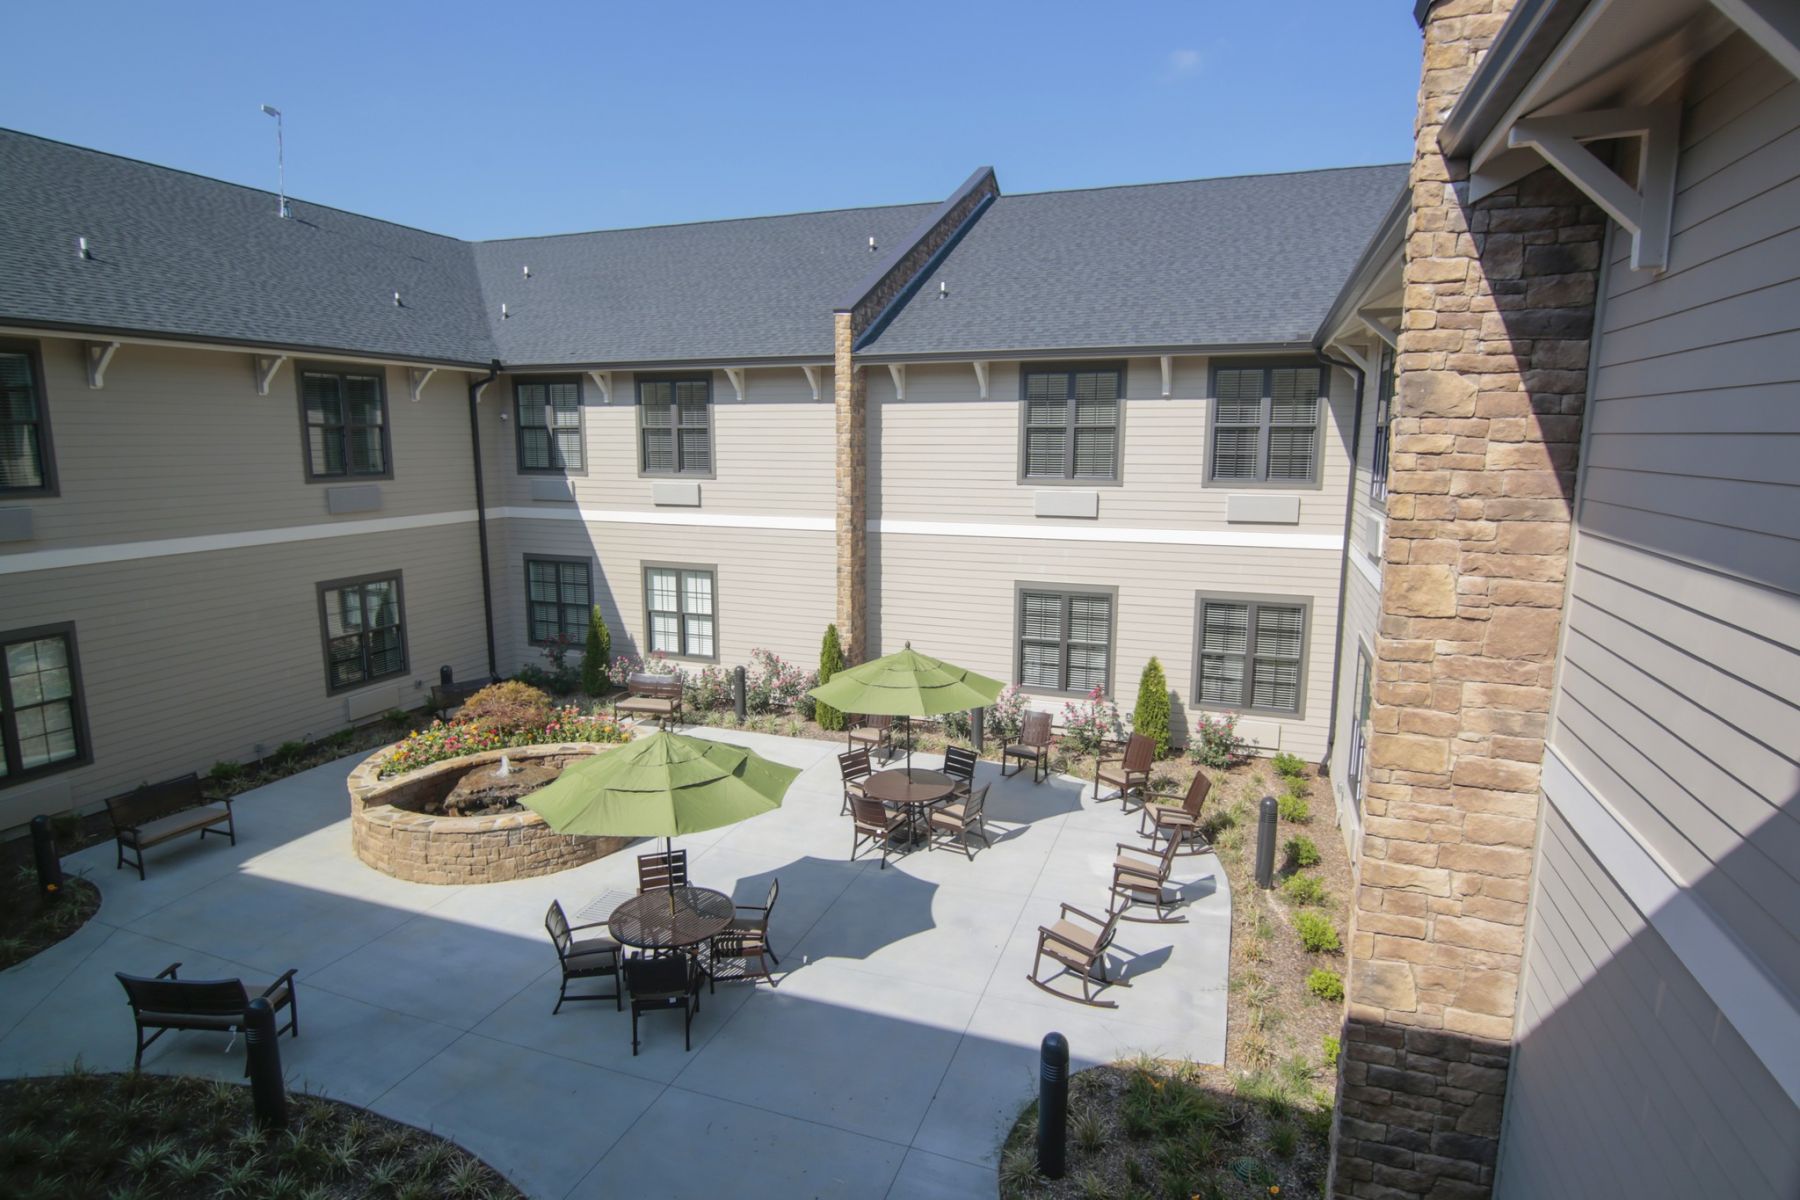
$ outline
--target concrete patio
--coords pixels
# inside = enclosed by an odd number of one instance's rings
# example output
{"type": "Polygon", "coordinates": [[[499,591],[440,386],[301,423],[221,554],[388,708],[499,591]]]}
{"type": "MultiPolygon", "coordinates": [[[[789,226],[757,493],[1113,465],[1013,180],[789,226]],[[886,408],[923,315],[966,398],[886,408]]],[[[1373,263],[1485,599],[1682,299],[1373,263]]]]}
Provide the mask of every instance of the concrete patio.
{"type": "MultiPolygon", "coordinates": [[[[538,1198],[638,1195],[993,1197],[999,1140],[1035,1089],[1038,1040],[1059,1029],[1082,1066],[1140,1051],[1219,1062],[1224,1051],[1230,901],[1222,869],[1210,854],[1177,860],[1186,924],[1122,924],[1113,959],[1134,985],[1110,991],[1118,1010],[1093,1010],[1046,995],[1027,982],[1038,926],[1055,918],[1060,901],[1102,911],[1115,841],[1135,840],[1136,821],[1069,778],[1003,780],[985,763],[992,848],[975,856],[917,851],[878,871],[877,856],[849,863],[849,818],[840,816],[835,743],[699,730],[806,769],[780,810],[724,830],[682,838],[696,882],[760,904],[773,877],[782,883],[771,939],[782,961],[777,986],[733,984],[703,997],[691,1053],[683,1053],[679,1018],[645,1017],[641,1055],[630,1053],[629,1018],[607,1002],[567,1006],[553,1018],[558,972],[542,921],[553,897],[572,913],[607,893],[635,890],[634,851],[543,879],[456,888],[405,883],[371,871],[350,854],[344,780],[356,760],[344,758],[238,798],[238,846],[184,842],[150,852],[148,881],[114,869],[110,843],[70,857],[66,865],[99,883],[105,899],[97,917],[70,939],[0,976],[0,1076],[55,1072],[77,1058],[100,1070],[129,1067],[133,1032],[115,970],[149,975],[178,960],[185,978],[241,976],[251,983],[297,966],[302,1036],[280,1043],[290,1086],[340,1098],[455,1138],[538,1198]]],[[[168,1034],[146,1054],[146,1070],[239,1078],[243,1053],[210,1033],[168,1034]]]]}

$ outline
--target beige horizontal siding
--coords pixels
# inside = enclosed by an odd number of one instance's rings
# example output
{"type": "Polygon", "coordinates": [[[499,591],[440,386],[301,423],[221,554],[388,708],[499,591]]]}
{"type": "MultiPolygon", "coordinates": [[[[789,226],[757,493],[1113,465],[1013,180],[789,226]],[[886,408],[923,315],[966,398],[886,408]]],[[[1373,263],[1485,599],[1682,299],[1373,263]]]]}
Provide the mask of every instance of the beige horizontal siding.
{"type": "MultiPolygon", "coordinates": [[[[835,504],[835,412],[830,371],[822,372],[820,401],[814,401],[805,377],[797,367],[749,369],[746,400],[740,401],[723,371],[685,372],[708,375],[712,382],[713,478],[698,478],[702,512],[797,515],[830,518],[835,504]]],[[[640,477],[635,374],[616,371],[612,376],[612,402],[606,405],[594,380],[582,374],[585,471],[568,476],[580,507],[609,511],[653,510],[652,489],[656,480],[688,480],[689,476],[640,477]]],[[[513,376],[503,376],[490,387],[482,400],[484,456],[490,482],[490,503],[531,506],[531,480],[547,477],[518,471],[513,376]]]]}
{"type": "MultiPolygon", "coordinates": [[[[1322,751],[1328,710],[1339,559],[1335,552],[1251,550],[1179,546],[1164,547],[888,534],[870,534],[870,586],[875,640],[880,653],[895,651],[908,641],[917,649],[1006,681],[1016,680],[1015,585],[1021,581],[1118,589],[1112,695],[1127,715],[1135,703],[1140,672],[1152,654],[1161,660],[1169,683],[1191,717],[1200,710],[1193,705],[1196,591],[1268,594],[1311,599],[1304,715],[1298,718],[1245,717],[1278,727],[1280,748],[1314,758],[1322,751]]],[[[1065,698],[1044,696],[1036,706],[1059,713],[1065,698]]]]}
{"type": "MultiPolygon", "coordinates": [[[[906,369],[906,401],[897,400],[891,375],[883,366],[869,370],[871,515],[886,519],[1056,524],[1058,519],[1036,518],[1033,500],[1038,489],[1077,486],[1020,480],[1020,363],[995,361],[990,368],[990,399],[981,401],[975,374],[969,363],[912,365],[906,369]]],[[[1128,359],[1121,443],[1121,483],[1099,486],[1099,526],[1342,534],[1348,481],[1348,446],[1355,387],[1346,371],[1332,369],[1330,410],[1322,417],[1322,486],[1273,491],[1301,498],[1298,525],[1229,525],[1225,505],[1234,488],[1205,486],[1210,360],[1200,357],[1177,357],[1171,399],[1161,398],[1161,363],[1155,358],[1128,359]]]]}
{"type": "Polygon", "coordinates": [[[721,666],[747,664],[753,648],[766,648],[807,669],[815,668],[825,626],[835,619],[835,540],[829,532],[764,531],[511,518],[496,522],[498,552],[494,559],[494,592],[503,672],[527,663],[543,664],[541,648],[529,645],[524,602],[524,559],[532,554],[585,558],[596,564],[595,597],[610,627],[615,654],[644,653],[647,643],[642,567],[649,562],[686,563],[715,567],[716,636],[721,666]]]}
{"type": "Polygon", "coordinates": [[[251,354],[123,344],[111,360],[102,390],[88,389],[79,340],[49,337],[40,340],[60,496],[22,501],[32,507],[36,538],[0,549],[19,552],[472,509],[473,505],[464,373],[440,370],[428,383],[419,404],[411,403],[406,370],[393,366],[384,370],[394,479],[373,481],[381,490],[380,510],[336,517],[326,512],[327,488],[366,481],[356,478],[308,484],[294,361],[280,367],[266,396],[257,395],[251,354]]]}
{"type": "Polygon", "coordinates": [[[1661,275],[1629,270],[1624,237],[1614,239],[1579,499],[1578,526],[1552,743],[1654,853],[1708,905],[1793,996],[1800,996],[1800,765],[1800,405],[1800,201],[1770,208],[1770,196],[1800,197],[1800,84],[1740,36],[1711,54],[1689,86],[1669,270],[1661,275]]]}
{"type": "Polygon", "coordinates": [[[459,526],[0,576],[0,631],[71,621],[75,627],[94,763],[36,781],[0,788],[0,828],[27,819],[44,796],[68,795],[77,805],[93,803],[130,786],[273,750],[282,741],[321,737],[347,725],[346,693],[327,694],[316,583],[394,570],[401,571],[409,674],[368,688],[381,707],[418,705],[446,663],[464,680],[486,674],[475,527],[459,526]]]}
{"type": "Polygon", "coordinates": [[[1800,1191],[1800,1113],[1696,980],[1555,807],[1547,801],[1532,898],[1531,933],[1520,1000],[1513,1072],[1495,1194],[1503,1200],[1620,1195],[1718,1196],[1788,1198],[1800,1191]]]}

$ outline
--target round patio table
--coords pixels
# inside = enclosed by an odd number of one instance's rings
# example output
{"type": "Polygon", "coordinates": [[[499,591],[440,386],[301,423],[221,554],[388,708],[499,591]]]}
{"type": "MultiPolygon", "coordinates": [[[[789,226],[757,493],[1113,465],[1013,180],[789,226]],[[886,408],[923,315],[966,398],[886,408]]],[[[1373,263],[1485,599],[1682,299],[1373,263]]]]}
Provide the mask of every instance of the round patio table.
{"type": "Polygon", "coordinates": [[[658,888],[630,898],[614,908],[608,923],[613,940],[641,949],[671,949],[693,946],[706,941],[729,925],[735,910],[733,898],[716,890],[692,886],[679,886],[669,889],[658,888]]]}
{"type": "Polygon", "coordinates": [[[952,777],[937,771],[921,769],[893,768],[873,774],[864,781],[864,796],[901,809],[908,817],[908,842],[915,844],[920,840],[919,822],[921,814],[928,806],[946,799],[953,794],[957,782],[952,777]]]}

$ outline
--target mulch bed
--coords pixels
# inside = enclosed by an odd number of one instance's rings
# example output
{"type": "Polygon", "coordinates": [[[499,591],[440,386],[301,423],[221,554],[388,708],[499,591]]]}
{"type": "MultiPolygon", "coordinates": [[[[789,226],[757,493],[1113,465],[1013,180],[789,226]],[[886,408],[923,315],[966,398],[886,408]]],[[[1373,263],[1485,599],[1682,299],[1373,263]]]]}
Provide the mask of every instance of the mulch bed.
{"type": "MultiPolygon", "coordinates": [[[[41,895],[34,868],[30,864],[29,841],[22,862],[10,862],[0,878],[0,970],[10,967],[65,939],[83,926],[101,908],[99,890],[83,878],[67,877],[60,895],[48,901],[41,895]]],[[[19,858],[16,852],[7,857],[19,858]]]]}
{"type": "Polygon", "coordinates": [[[263,1200],[342,1200],[389,1197],[399,1200],[508,1200],[523,1195],[502,1175],[450,1141],[342,1102],[290,1094],[288,1130],[265,1134],[255,1128],[249,1089],[229,1082],[145,1074],[97,1074],[78,1070],[59,1076],[0,1081],[0,1194],[20,1200],[228,1197],[263,1200]]]}

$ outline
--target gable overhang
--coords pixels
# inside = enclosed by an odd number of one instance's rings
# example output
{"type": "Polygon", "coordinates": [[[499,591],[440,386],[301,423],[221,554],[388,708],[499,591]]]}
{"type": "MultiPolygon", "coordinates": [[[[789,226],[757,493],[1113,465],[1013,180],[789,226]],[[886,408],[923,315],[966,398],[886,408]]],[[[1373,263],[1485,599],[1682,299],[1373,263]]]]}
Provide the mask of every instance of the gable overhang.
{"type": "Polygon", "coordinates": [[[1469,163],[1468,199],[1474,203],[1547,164],[1566,176],[1629,235],[1632,267],[1656,271],[1666,268],[1679,143],[1683,83],[1696,62],[1731,34],[1740,30],[1791,71],[1800,74],[1800,10],[1789,0],[1520,0],[1441,128],[1438,144],[1446,155],[1469,163]],[[1622,151],[1609,160],[1592,152],[1592,143],[1615,142],[1622,151]]]}
{"type": "Polygon", "coordinates": [[[1313,338],[1312,347],[1321,352],[1331,343],[1346,340],[1365,341],[1367,332],[1390,341],[1392,330],[1382,323],[1371,325],[1375,318],[1367,311],[1372,303],[1402,285],[1402,259],[1407,222],[1411,211],[1411,188],[1402,188],[1363,252],[1313,338]]]}
{"type": "Polygon", "coordinates": [[[356,363],[486,371],[489,360],[432,357],[386,352],[368,347],[349,348],[318,344],[284,343],[155,330],[143,330],[104,325],[50,321],[0,314],[0,336],[27,338],[42,337],[91,338],[112,343],[227,352],[261,352],[299,358],[325,359],[356,363]]]}

